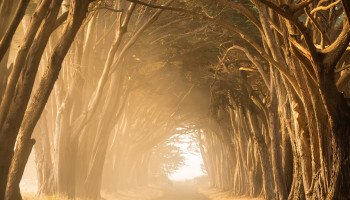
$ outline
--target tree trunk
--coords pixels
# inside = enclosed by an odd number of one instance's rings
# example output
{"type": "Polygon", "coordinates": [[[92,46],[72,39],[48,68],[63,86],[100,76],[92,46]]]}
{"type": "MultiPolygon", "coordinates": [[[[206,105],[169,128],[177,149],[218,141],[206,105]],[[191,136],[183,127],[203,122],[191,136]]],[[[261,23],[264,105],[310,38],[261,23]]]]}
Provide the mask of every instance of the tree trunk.
{"type": "Polygon", "coordinates": [[[274,80],[272,79],[271,83],[270,100],[268,108],[269,118],[269,133],[271,140],[271,151],[272,167],[274,175],[275,188],[276,192],[276,198],[282,200],[286,199],[287,197],[287,190],[282,171],[281,160],[279,156],[280,154],[280,150],[279,143],[280,145],[279,132],[279,128],[278,109],[278,105],[277,96],[274,84],[274,80]]]}
{"type": "MultiPolygon", "coordinates": [[[[39,87],[36,92],[32,101],[25,114],[19,134],[19,139],[15,150],[14,161],[11,166],[10,177],[8,181],[7,191],[13,191],[12,188],[17,187],[23,174],[24,166],[25,165],[29,155],[27,152],[31,150],[33,143],[31,136],[35,126],[45,106],[60,71],[62,62],[71,44],[85,17],[89,3],[89,2],[81,0],[81,1],[70,2],[72,8],[68,22],[60,38],[59,42],[55,48],[50,59],[48,67],[45,72],[42,79],[40,81],[39,87]],[[21,163],[15,162],[17,160],[22,160],[25,161],[21,163]]],[[[61,2],[57,1],[53,6],[53,10],[56,10],[51,14],[57,16],[61,2]]],[[[14,194],[10,193],[5,195],[11,200],[14,194]]],[[[50,18],[50,13],[47,18],[50,18]]]]}
{"type": "Polygon", "coordinates": [[[257,144],[259,154],[262,168],[263,183],[264,193],[265,199],[272,199],[274,194],[273,181],[273,175],[271,163],[267,146],[263,137],[261,133],[261,131],[259,131],[258,124],[257,125],[258,119],[254,115],[249,112],[248,113],[248,117],[254,136],[255,143],[257,144]]]}
{"type": "Polygon", "coordinates": [[[320,88],[322,96],[329,118],[329,122],[331,126],[333,155],[332,160],[332,171],[330,179],[330,184],[326,199],[332,200],[339,199],[349,199],[350,197],[350,147],[350,123],[349,125],[350,117],[350,113],[346,101],[342,95],[338,91],[335,84],[334,75],[333,71],[327,72],[323,70],[321,71],[320,88]]]}

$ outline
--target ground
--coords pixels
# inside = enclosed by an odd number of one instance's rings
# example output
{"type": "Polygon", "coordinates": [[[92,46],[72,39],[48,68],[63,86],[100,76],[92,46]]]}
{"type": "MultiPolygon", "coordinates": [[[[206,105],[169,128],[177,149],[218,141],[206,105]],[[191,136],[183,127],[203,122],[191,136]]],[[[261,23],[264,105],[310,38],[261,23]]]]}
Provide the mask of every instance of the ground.
{"type": "Polygon", "coordinates": [[[198,192],[197,188],[195,186],[187,185],[178,185],[176,186],[170,187],[164,191],[164,192],[163,196],[160,197],[153,200],[209,200],[209,198],[202,194],[198,192]]]}
{"type": "Polygon", "coordinates": [[[245,196],[234,196],[229,192],[221,192],[215,189],[209,188],[202,188],[198,190],[200,191],[199,192],[205,195],[208,199],[213,200],[262,200],[264,199],[260,197],[256,198],[253,198],[245,196]]]}
{"type": "MultiPolygon", "coordinates": [[[[243,196],[234,197],[228,192],[221,192],[214,189],[210,189],[206,187],[199,187],[189,184],[174,184],[174,185],[162,189],[155,187],[144,187],[136,188],[125,191],[118,191],[118,194],[110,195],[112,194],[104,194],[104,198],[108,200],[262,200],[262,198],[251,198],[243,196]]],[[[32,195],[25,195],[23,200],[65,200],[55,197],[43,197],[39,198],[32,195]]]]}

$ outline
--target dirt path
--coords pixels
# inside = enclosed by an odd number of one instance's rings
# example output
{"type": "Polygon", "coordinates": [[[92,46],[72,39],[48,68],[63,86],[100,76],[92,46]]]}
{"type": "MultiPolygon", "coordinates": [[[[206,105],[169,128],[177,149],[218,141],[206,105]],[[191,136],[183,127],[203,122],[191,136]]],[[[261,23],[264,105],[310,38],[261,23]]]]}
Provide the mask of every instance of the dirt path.
{"type": "Polygon", "coordinates": [[[199,193],[196,187],[189,185],[182,185],[180,186],[176,186],[170,187],[164,191],[164,193],[162,197],[154,199],[152,200],[209,200],[209,198],[208,198],[202,194],[199,193]]]}

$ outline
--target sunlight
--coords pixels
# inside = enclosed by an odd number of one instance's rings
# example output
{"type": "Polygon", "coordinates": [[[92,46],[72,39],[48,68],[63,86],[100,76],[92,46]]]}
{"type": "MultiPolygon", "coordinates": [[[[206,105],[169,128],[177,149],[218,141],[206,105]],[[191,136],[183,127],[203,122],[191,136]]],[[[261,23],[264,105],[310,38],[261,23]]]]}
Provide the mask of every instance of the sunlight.
{"type": "Polygon", "coordinates": [[[350,199],[350,0],[286,0],[282,2],[275,0],[217,0],[213,1],[133,0],[0,0],[0,200],[102,200],[190,200],[331,199],[350,199]]]}
{"type": "Polygon", "coordinates": [[[193,154],[189,153],[187,153],[184,155],[186,158],[186,166],[183,167],[176,171],[175,173],[171,174],[169,178],[172,180],[177,181],[181,180],[192,179],[196,177],[204,175],[204,174],[201,168],[201,164],[203,163],[201,155],[197,153],[193,154]]]}
{"type": "Polygon", "coordinates": [[[192,144],[191,143],[191,136],[187,134],[179,136],[179,142],[178,144],[185,153],[183,156],[186,158],[185,165],[179,169],[169,176],[169,179],[176,181],[186,180],[195,178],[196,177],[201,176],[205,174],[203,171],[201,166],[203,163],[202,157],[199,151],[200,150],[195,150],[199,152],[195,152],[193,148],[189,147],[192,145],[195,145],[198,149],[197,144],[192,144]]]}

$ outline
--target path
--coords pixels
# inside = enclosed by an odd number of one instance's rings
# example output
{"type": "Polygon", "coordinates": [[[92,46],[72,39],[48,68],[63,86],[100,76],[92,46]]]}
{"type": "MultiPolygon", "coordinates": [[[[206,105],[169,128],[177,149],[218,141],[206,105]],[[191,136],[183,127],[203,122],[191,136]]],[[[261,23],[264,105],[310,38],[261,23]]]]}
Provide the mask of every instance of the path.
{"type": "Polygon", "coordinates": [[[153,200],[209,200],[209,198],[208,198],[202,194],[200,194],[197,190],[197,188],[191,185],[176,185],[172,187],[170,187],[164,191],[164,195],[161,197],[153,200]]]}

